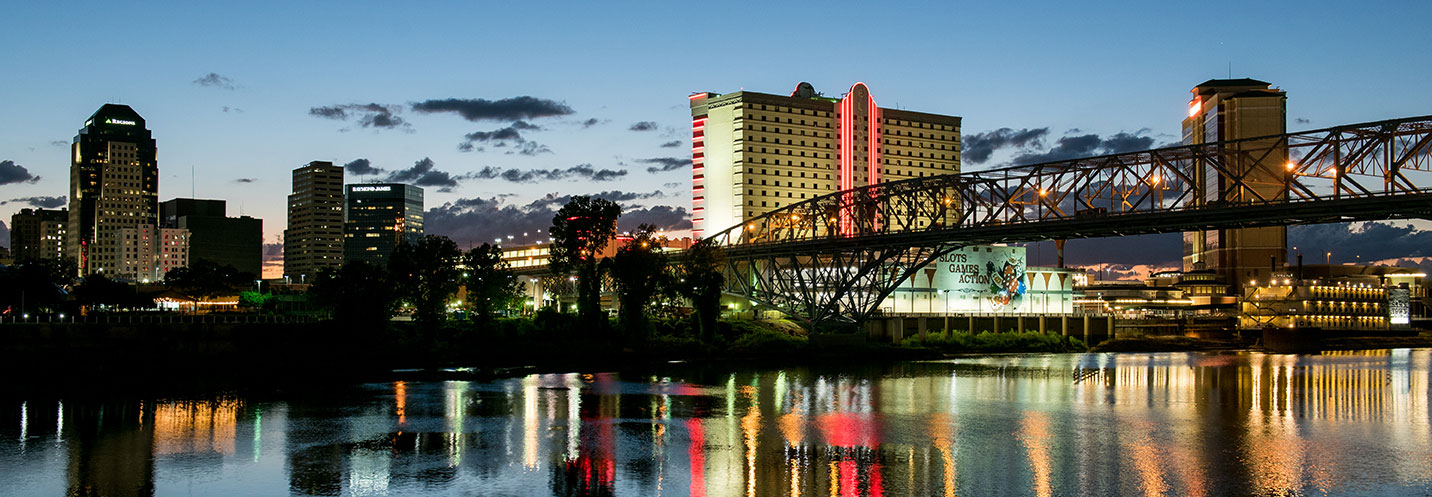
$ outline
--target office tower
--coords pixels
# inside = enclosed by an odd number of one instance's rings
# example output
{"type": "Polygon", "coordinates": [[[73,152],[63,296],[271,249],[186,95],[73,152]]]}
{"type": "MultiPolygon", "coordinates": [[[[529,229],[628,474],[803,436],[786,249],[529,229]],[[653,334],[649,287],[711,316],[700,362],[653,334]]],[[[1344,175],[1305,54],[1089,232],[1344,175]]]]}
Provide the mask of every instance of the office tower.
{"type": "Polygon", "coordinates": [[[742,91],[728,94],[699,93],[689,97],[692,115],[693,159],[693,236],[708,236],[775,209],[845,189],[906,179],[959,173],[960,169],[960,117],[879,107],[865,84],[856,82],[842,98],[828,98],[815,92],[810,83],[800,83],[789,96],[742,91]]]}
{"type": "Polygon", "coordinates": [[[188,256],[190,261],[206,260],[221,266],[231,266],[243,273],[248,273],[257,278],[262,274],[263,223],[261,219],[244,216],[235,218],[226,216],[226,202],[222,200],[175,198],[161,203],[161,218],[164,228],[180,228],[188,231],[188,256]]]}
{"type": "Polygon", "coordinates": [[[343,262],[344,209],[343,198],[343,168],[330,162],[314,161],[293,171],[292,193],[288,198],[288,223],[284,235],[284,275],[294,283],[308,282],[322,269],[339,267],[343,262]]]}
{"type": "Polygon", "coordinates": [[[170,270],[190,266],[188,230],[177,228],[163,228],[155,225],[147,224],[134,227],[126,227],[119,230],[120,249],[119,270],[124,277],[142,283],[161,282],[170,270]]]}
{"type": "Polygon", "coordinates": [[[396,247],[404,241],[415,244],[423,235],[423,190],[419,187],[402,184],[359,184],[347,186],[347,205],[344,235],[344,261],[366,261],[383,267],[396,247]]]}
{"type": "Polygon", "coordinates": [[[66,228],[69,218],[68,209],[34,209],[26,208],[12,215],[11,222],[10,248],[14,261],[21,261],[35,259],[47,259],[60,260],[65,257],[65,244],[66,228]]]}
{"type": "MultiPolygon", "coordinates": [[[[1204,82],[1191,90],[1194,95],[1189,107],[1188,116],[1182,123],[1184,144],[1199,144],[1284,134],[1286,130],[1286,94],[1268,83],[1251,79],[1216,79],[1204,82]]],[[[1184,269],[1191,270],[1200,262],[1231,285],[1235,295],[1242,295],[1242,288],[1253,280],[1269,278],[1272,268],[1284,265],[1286,254],[1286,227],[1273,227],[1209,230],[1184,233],[1184,269]]],[[[1235,202],[1252,196],[1246,188],[1267,199],[1282,198],[1287,151],[1286,146],[1272,154],[1258,153],[1254,159],[1229,160],[1225,166],[1244,176],[1240,186],[1205,164],[1195,168],[1195,186],[1202,194],[1194,200],[1200,204],[1235,202]]],[[[1276,146],[1277,140],[1250,140],[1230,145],[1230,149],[1266,149],[1276,146]]]]}
{"type": "Polygon", "coordinates": [[[124,272],[121,265],[120,230],[157,225],[158,204],[157,197],[158,176],[156,143],[141,116],[127,105],[105,104],[90,117],[73,141],[66,254],[77,262],[80,276],[103,271],[109,277],[135,279],[138,274],[124,272]]]}

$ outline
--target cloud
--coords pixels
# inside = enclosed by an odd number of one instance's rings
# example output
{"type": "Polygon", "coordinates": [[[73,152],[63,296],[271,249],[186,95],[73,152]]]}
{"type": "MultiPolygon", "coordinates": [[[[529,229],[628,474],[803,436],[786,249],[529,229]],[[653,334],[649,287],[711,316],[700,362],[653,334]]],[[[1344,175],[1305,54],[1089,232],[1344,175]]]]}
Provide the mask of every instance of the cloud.
{"type": "Polygon", "coordinates": [[[512,147],[505,154],[537,155],[552,152],[549,147],[531,141],[522,136],[522,130],[541,130],[541,127],[520,120],[515,122],[510,126],[491,131],[478,131],[464,135],[465,141],[458,145],[458,149],[465,152],[474,151],[486,151],[485,147],[478,147],[474,144],[480,143],[487,144],[495,148],[512,147]]]}
{"type": "Polygon", "coordinates": [[[425,113],[448,112],[455,112],[470,121],[490,120],[507,121],[569,115],[574,113],[573,109],[561,102],[528,96],[521,96],[492,101],[484,99],[434,99],[412,104],[412,110],[425,113]]]}
{"type": "MultiPolygon", "coordinates": [[[[642,200],[667,197],[662,191],[646,192],[627,192],[615,190],[585,195],[589,197],[603,199],[615,202],[630,202],[636,200],[642,200]]],[[[525,208],[530,210],[559,208],[567,203],[572,199],[573,195],[559,195],[555,193],[551,193],[528,204],[525,208]]]]}
{"type": "Polygon", "coordinates": [[[41,177],[33,175],[24,167],[17,164],[10,160],[0,161],[0,185],[19,183],[35,183],[41,179],[41,177]]]}
{"type": "Polygon", "coordinates": [[[15,198],[7,202],[0,202],[1,205],[11,202],[23,203],[34,207],[50,209],[58,208],[66,206],[68,202],[66,196],[36,196],[32,197],[15,198]]]}
{"type": "Polygon", "coordinates": [[[244,113],[244,110],[240,108],[226,106],[222,106],[222,111],[226,113],[232,112],[235,113],[244,113]]]}
{"type": "Polygon", "coordinates": [[[70,141],[60,140],[54,140],[49,142],[50,145],[58,147],[67,147],[72,144],[70,141]]]}
{"type": "Polygon", "coordinates": [[[1310,119],[1302,118],[1296,118],[1294,123],[1301,124],[1308,124],[1312,122],[1310,119]]]}
{"type": "Polygon", "coordinates": [[[601,123],[600,119],[594,118],[589,118],[581,123],[584,128],[588,128],[596,125],[601,123]]]}
{"type": "Polygon", "coordinates": [[[674,141],[669,141],[661,144],[660,147],[665,148],[674,148],[679,147],[685,143],[680,140],[672,140],[674,141]]]}
{"type": "Polygon", "coordinates": [[[428,157],[415,162],[412,168],[394,171],[387,176],[386,181],[411,184],[422,187],[439,187],[438,192],[449,192],[459,184],[459,180],[468,179],[464,177],[454,177],[449,173],[435,169],[435,163],[428,157]]]}
{"type": "MultiPolygon", "coordinates": [[[[1326,253],[1332,251],[1332,263],[1381,260],[1414,257],[1432,256],[1432,231],[1420,230],[1410,224],[1395,224],[1391,222],[1369,222],[1365,223],[1344,223],[1288,227],[1288,244],[1290,248],[1297,247],[1296,253],[1305,254],[1305,264],[1322,263],[1327,260],[1326,253]]],[[[1297,263],[1294,254],[1290,262],[1297,263]]]]}
{"type": "Polygon", "coordinates": [[[348,163],[343,166],[344,170],[348,173],[356,176],[373,175],[380,174],[387,171],[381,168],[373,167],[368,159],[363,158],[359,158],[348,163]]]}
{"type": "Polygon", "coordinates": [[[343,121],[355,120],[363,127],[369,127],[383,129],[411,128],[410,124],[396,114],[401,112],[401,106],[379,104],[375,103],[361,104],[349,104],[315,107],[309,109],[309,115],[318,117],[343,121]]]}
{"type": "MultiPolygon", "coordinates": [[[[1177,233],[1156,234],[1103,238],[1071,239],[1066,242],[1065,253],[1067,265],[1084,266],[1106,263],[1158,266],[1179,266],[1182,262],[1182,233],[1177,233]]],[[[1052,241],[1017,244],[1026,247],[1030,265],[1053,266],[1057,264],[1057,251],[1052,241]]]]}
{"type": "MultiPolygon", "coordinates": [[[[465,198],[428,209],[424,219],[426,233],[447,236],[464,248],[511,235],[515,237],[511,243],[546,243],[548,239],[546,233],[557,210],[569,200],[571,196],[562,196],[521,206],[507,204],[500,198],[465,198]]],[[[631,230],[641,223],[651,223],[668,230],[691,228],[689,213],[682,207],[657,206],[649,208],[632,208],[623,205],[623,214],[619,219],[618,230],[631,230]]],[[[592,196],[626,198],[634,196],[638,198],[651,194],[620,192],[604,192],[592,196]]]]}
{"type": "Polygon", "coordinates": [[[645,164],[656,164],[646,169],[650,173],[657,173],[683,169],[691,166],[691,159],[687,158],[663,157],[657,157],[659,158],[635,159],[634,162],[645,164]]]}
{"type": "Polygon", "coordinates": [[[1144,128],[1131,133],[1121,132],[1105,138],[1093,133],[1082,133],[1077,129],[1071,129],[1064,136],[1057,139],[1052,147],[1046,148],[1046,142],[1049,138],[1049,127],[1020,129],[1002,128],[988,132],[965,135],[962,139],[962,160],[969,164],[982,164],[991,160],[995,153],[1003,149],[1010,149],[1015,151],[1009,165],[1024,165],[1152,149],[1155,145],[1155,138],[1147,135],[1152,131],[1144,128]]]}
{"type": "Polygon", "coordinates": [[[1018,148],[1042,146],[1042,139],[1048,134],[1049,128],[1043,128],[1014,130],[1010,128],[1002,128],[989,132],[964,135],[961,140],[963,161],[973,164],[980,164],[989,160],[993,152],[1002,148],[1011,147],[1018,148]]]}
{"type": "Polygon", "coordinates": [[[523,170],[512,168],[505,169],[493,167],[485,167],[471,176],[476,179],[499,179],[515,183],[534,183],[540,181],[551,181],[567,179],[582,179],[590,181],[609,181],[625,176],[628,172],[624,170],[596,169],[590,164],[580,164],[564,169],[541,169],[523,170]]]}
{"type": "Polygon", "coordinates": [[[1107,138],[1102,138],[1096,134],[1089,134],[1061,137],[1052,148],[1045,151],[1025,151],[1018,154],[1010,161],[1014,165],[1023,165],[1137,151],[1154,148],[1154,137],[1121,132],[1107,138]]]}
{"type": "Polygon", "coordinates": [[[682,182],[670,182],[662,184],[664,188],[678,188],[683,187],[688,185],[688,183],[682,182]]]}
{"type": "Polygon", "coordinates": [[[256,182],[259,180],[256,178],[240,178],[233,180],[233,182],[247,184],[256,182]]]}
{"type": "Polygon", "coordinates": [[[651,121],[641,121],[633,124],[629,127],[630,131],[644,132],[645,131],[653,131],[659,129],[658,123],[651,121]]]}
{"type": "Polygon", "coordinates": [[[193,84],[206,87],[211,87],[229,90],[235,90],[236,86],[231,78],[211,72],[193,81],[193,84]]]}

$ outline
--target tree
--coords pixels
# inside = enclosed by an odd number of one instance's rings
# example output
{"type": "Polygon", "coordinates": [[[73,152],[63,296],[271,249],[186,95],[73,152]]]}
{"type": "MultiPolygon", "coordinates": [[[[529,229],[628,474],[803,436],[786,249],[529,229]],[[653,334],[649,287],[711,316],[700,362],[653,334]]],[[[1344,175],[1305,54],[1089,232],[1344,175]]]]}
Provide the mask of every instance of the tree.
{"type": "Polygon", "coordinates": [[[665,281],[667,257],[661,252],[666,240],[656,234],[656,226],[649,224],[641,224],[629,242],[620,248],[607,262],[619,306],[619,323],[629,337],[640,338],[645,336],[649,325],[645,312],[647,306],[665,281]]]}
{"type": "Polygon", "coordinates": [[[467,267],[464,280],[467,291],[467,307],[475,320],[485,323],[490,321],[498,310],[507,308],[519,294],[517,277],[511,271],[508,263],[502,259],[500,247],[485,243],[465,253],[464,263],[467,267]]]}
{"type": "Polygon", "coordinates": [[[72,278],[76,271],[74,263],[70,260],[38,259],[29,259],[18,264],[7,266],[0,266],[0,314],[19,315],[23,313],[57,312],[66,294],[65,287],[70,284],[72,278]]]}
{"type": "Polygon", "coordinates": [[[600,302],[601,276],[598,258],[599,254],[615,236],[617,219],[621,216],[621,208],[613,202],[603,199],[576,195],[554,215],[549,233],[553,239],[550,249],[552,271],[559,275],[577,272],[577,304],[579,321],[594,330],[601,326],[600,302]]]}
{"type": "Polygon", "coordinates": [[[690,300],[694,309],[699,327],[701,340],[709,342],[714,339],[717,320],[720,310],[720,299],[724,283],[723,267],[725,262],[724,251],[709,238],[700,241],[685,251],[677,270],[675,287],[680,294],[690,300]]]}
{"type": "Polygon", "coordinates": [[[428,235],[419,240],[417,244],[402,243],[395,250],[388,264],[389,273],[400,297],[414,308],[414,319],[422,323],[439,323],[445,320],[448,301],[459,290],[461,273],[457,267],[463,255],[456,243],[446,237],[434,235],[428,235]]]}
{"type": "Polygon", "coordinates": [[[255,278],[252,273],[241,272],[231,265],[221,265],[205,259],[198,259],[186,267],[173,269],[165,273],[164,285],[193,297],[213,297],[239,289],[252,287],[255,278]]]}
{"type": "Polygon", "coordinates": [[[389,321],[397,307],[397,293],[386,272],[378,266],[362,261],[351,261],[337,269],[327,268],[318,274],[308,293],[315,303],[329,309],[335,320],[346,323],[368,326],[389,321]]]}
{"type": "Polygon", "coordinates": [[[100,273],[96,273],[84,277],[80,283],[76,285],[73,293],[76,303],[83,307],[91,307],[99,305],[118,307],[139,308],[153,306],[153,299],[143,298],[138,295],[134,286],[126,283],[112,280],[100,273]]]}

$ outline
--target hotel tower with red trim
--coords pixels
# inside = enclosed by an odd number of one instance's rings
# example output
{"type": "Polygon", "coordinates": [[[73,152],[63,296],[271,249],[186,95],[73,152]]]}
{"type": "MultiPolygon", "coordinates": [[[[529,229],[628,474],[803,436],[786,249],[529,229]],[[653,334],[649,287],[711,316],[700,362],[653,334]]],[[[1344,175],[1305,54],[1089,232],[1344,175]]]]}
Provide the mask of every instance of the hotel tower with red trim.
{"type": "Polygon", "coordinates": [[[856,82],[841,98],[829,98],[817,93],[809,83],[800,83],[789,96],[741,91],[724,95],[706,92],[689,96],[692,114],[693,234],[696,238],[714,234],[775,209],[840,190],[911,178],[958,173],[960,169],[960,117],[879,107],[865,84],[856,82]]]}

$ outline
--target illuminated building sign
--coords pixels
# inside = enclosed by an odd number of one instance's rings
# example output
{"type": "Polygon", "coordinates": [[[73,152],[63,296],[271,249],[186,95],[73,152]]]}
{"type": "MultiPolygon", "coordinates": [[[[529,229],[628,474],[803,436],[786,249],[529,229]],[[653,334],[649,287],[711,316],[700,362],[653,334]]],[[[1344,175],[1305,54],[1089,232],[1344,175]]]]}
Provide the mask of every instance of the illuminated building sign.
{"type": "Polygon", "coordinates": [[[132,125],[136,125],[137,123],[131,120],[115,119],[106,119],[106,124],[132,125]]]}
{"type": "Polygon", "coordinates": [[[1028,290],[1026,283],[1026,264],[1025,249],[1021,247],[976,246],[946,254],[933,264],[936,270],[930,275],[932,287],[952,294],[952,298],[972,298],[979,301],[979,310],[986,312],[1004,312],[1021,310],[1021,305],[1028,290]]]}
{"type": "Polygon", "coordinates": [[[350,188],[352,192],[386,192],[391,191],[391,186],[355,186],[350,188]]]}
{"type": "Polygon", "coordinates": [[[1389,323],[1393,325],[1408,325],[1410,322],[1410,291],[1407,287],[1390,288],[1387,293],[1388,297],[1389,323]]]}

